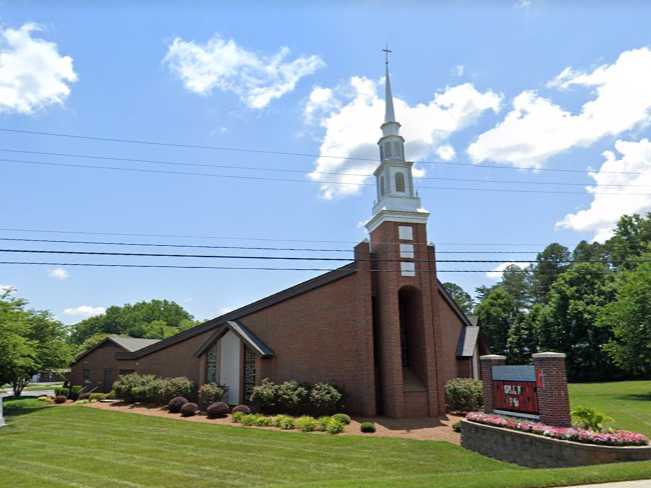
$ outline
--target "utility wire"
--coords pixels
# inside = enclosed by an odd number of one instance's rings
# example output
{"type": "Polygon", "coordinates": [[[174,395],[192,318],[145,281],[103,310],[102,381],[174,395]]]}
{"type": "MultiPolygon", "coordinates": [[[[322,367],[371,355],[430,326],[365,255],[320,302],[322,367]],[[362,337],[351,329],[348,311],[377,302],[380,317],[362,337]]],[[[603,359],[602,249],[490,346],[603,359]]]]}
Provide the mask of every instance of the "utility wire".
{"type": "MultiPolygon", "coordinates": [[[[369,158],[298,152],[267,150],[235,147],[178,143],[154,141],[147,140],[91,136],[43,131],[24,130],[5,128],[0,128],[0,132],[54,137],[105,142],[180,148],[238,152],[287,156],[363,161],[381,163],[377,158],[369,158]]],[[[471,168],[488,168],[518,170],[526,169],[541,172],[587,173],[587,171],[562,168],[517,168],[509,165],[464,163],[439,160],[431,161],[417,161],[418,164],[447,165],[471,168]]],[[[628,172],[602,172],[602,174],[631,174],[628,172]]]]}
{"type": "MultiPolygon", "coordinates": [[[[174,166],[193,167],[202,167],[223,169],[285,173],[306,174],[320,174],[341,176],[372,177],[373,173],[355,173],[336,171],[306,170],[286,168],[235,165],[222,162],[189,162],[149,159],[73,153],[64,153],[0,148],[1,152],[85,159],[108,161],[129,162],[174,166]]],[[[477,183],[496,183],[542,185],[575,186],[585,187],[593,185],[593,182],[583,183],[552,181],[511,180],[495,179],[469,178],[441,177],[434,177],[422,176],[417,180],[466,182],[477,183]]],[[[600,184],[599,187],[651,188],[649,185],[600,184]]],[[[639,172],[635,174],[644,174],[639,172]]]]}
{"type": "MultiPolygon", "coordinates": [[[[18,238],[0,237],[0,241],[45,243],[68,244],[98,245],[140,247],[190,248],[217,249],[252,250],[285,251],[324,252],[341,252],[352,253],[353,249],[308,248],[284,247],[261,247],[239,246],[213,245],[181,244],[149,243],[139,243],[118,241],[94,241],[72,240],[18,238]]],[[[540,253],[542,251],[437,251],[436,254],[532,254],[540,253]]]]}
{"type": "MultiPolygon", "coordinates": [[[[112,166],[94,165],[88,165],[73,163],[62,163],[38,161],[19,160],[2,158],[0,162],[15,164],[36,165],[42,166],[105,170],[137,173],[160,174],[183,176],[195,176],[242,180],[272,182],[284,182],[339,185],[350,186],[376,186],[374,183],[333,181],[283,178],[274,178],[258,176],[253,176],[207,173],[140,168],[128,168],[112,166]]],[[[418,189],[453,191],[469,191],[511,193],[544,194],[562,194],[593,195],[598,194],[616,196],[649,196],[651,193],[613,192],[607,192],[593,191],[587,192],[552,190],[543,190],[500,188],[456,187],[442,187],[419,185],[418,189]]]]}

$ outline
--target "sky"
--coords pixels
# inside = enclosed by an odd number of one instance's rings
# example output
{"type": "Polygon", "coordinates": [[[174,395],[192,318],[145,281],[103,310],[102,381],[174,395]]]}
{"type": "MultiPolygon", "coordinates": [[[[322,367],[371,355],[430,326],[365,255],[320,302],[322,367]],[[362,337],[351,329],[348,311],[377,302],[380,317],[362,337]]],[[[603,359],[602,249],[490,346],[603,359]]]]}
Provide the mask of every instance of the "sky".
{"type": "MultiPolygon", "coordinates": [[[[441,259],[532,259],[547,243],[558,242],[572,248],[582,239],[604,241],[621,215],[651,211],[651,34],[648,29],[651,7],[643,2],[562,2],[537,0],[496,2],[283,2],[193,3],[191,7],[173,2],[10,2],[0,8],[0,215],[1,261],[68,263],[64,265],[0,264],[0,285],[69,324],[101,312],[108,306],[159,298],[177,301],[202,321],[319,274],[315,271],[80,267],[74,263],[333,268],[344,262],[181,258],[18,253],[6,249],[350,257],[347,252],[146,247],[5,240],[36,239],[217,246],[349,249],[366,237],[363,224],[370,216],[376,189],[369,175],[376,166],[383,109],[384,46],[389,45],[397,121],[401,121],[407,158],[416,162],[417,188],[430,217],[427,232],[441,259]],[[453,251],[481,251],[472,255],[454,255],[453,251]]],[[[440,263],[439,279],[458,283],[471,293],[479,285],[496,283],[506,263],[440,263]]]]}

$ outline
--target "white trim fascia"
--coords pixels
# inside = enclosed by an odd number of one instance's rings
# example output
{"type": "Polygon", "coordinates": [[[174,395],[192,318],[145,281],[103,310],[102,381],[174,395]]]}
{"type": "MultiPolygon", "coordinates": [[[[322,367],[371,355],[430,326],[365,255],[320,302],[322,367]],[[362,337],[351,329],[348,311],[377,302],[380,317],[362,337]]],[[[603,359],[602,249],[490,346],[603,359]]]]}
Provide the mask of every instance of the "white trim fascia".
{"type": "Polygon", "coordinates": [[[366,222],[365,226],[368,232],[371,233],[380,226],[383,222],[394,222],[412,224],[426,224],[430,213],[425,211],[419,211],[413,212],[392,210],[382,209],[366,222]]]}

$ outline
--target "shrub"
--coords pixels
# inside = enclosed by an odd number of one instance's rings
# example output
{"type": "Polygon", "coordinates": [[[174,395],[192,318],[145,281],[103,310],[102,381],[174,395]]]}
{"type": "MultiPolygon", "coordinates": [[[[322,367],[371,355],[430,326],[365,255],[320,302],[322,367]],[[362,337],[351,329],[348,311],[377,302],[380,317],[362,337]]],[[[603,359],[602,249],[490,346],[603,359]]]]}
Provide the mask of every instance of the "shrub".
{"type": "Polygon", "coordinates": [[[198,394],[199,404],[202,409],[206,409],[212,404],[217,402],[221,402],[225,392],[224,388],[221,387],[214,384],[205,384],[200,387],[198,394]]]}
{"type": "Polygon", "coordinates": [[[458,421],[453,424],[452,423],[452,428],[454,432],[460,433],[461,431],[461,421],[458,421]]]}
{"type": "Polygon", "coordinates": [[[286,415],[278,415],[274,417],[272,421],[274,426],[283,430],[291,430],[295,428],[294,418],[286,415]]]}
{"type": "Polygon", "coordinates": [[[148,403],[158,403],[160,395],[160,382],[155,375],[141,375],[137,373],[131,373],[120,377],[113,385],[113,389],[118,397],[129,403],[139,402],[148,403]]]}
{"type": "Polygon", "coordinates": [[[54,392],[55,396],[65,396],[67,397],[68,392],[68,388],[66,387],[61,387],[63,386],[59,387],[55,387],[54,389],[54,392]]]}
{"type": "Polygon", "coordinates": [[[257,426],[264,427],[273,426],[273,418],[268,416],[260,415],[254,415],[255,424],[253,424],[257,426]]]}
{"type": "Polygon", "coordinates": [[[257,425],[258,419],[256,414],[245,414],[240,417],[240,423],[244,426],[253,426],[257,425]]]}
{"type": "Polygon", "coordinates": [[[332,417],[346,425],[350,424],[352,420],[350,416],[346,414],[342,413],[338,413],[332,416],[332,417]]]}
{"type": "Polygon", "coordinates": [[[108,398],[109,394],[107,393],[91,393],[89,396],[90,401],[93,402],[97,401],[101,401],[108,398]]]}
{"type": "Polygon", "coordinates": [[[71,386],[67,394],[68,399],[75,401],[78,399],[81,391],[81,386],[71,386]]]}
{"type": "Polygon", "coordinates": [[[599,412],[592,408],[582,406],[578,406],[571,411],[573,424],[574,426],[596,432],[603,432],[607,423],[613,422],[613,419],[600,412],[599,412]]]}
{"type": "Polygon", "coordinates": [[[232,422],[237,423],[241,423],[242,418],[247,415],[246,413],[239,411],[232,413],[232,422]]]}
{"type": "Polygon", "coordinates": [[[317,430],[323,431],[327,430],[326,429],[327,424],[330,418],[329,416],[323,416],[318,418],[319,425],[319,429],[317,430]]]}
{"type": "Polygon", "coordinates": [[[186,402],[181,408],[181,416],[184,417],[188,417],[193,416],[198,412],[199,408],[197,404],[192,402],[186,402]]]}
{"type": "Polygon", "coordinates": [[[325,424],[325,431],[331,434],[337,434],[343,432],[344,428],[345,428],[345,424],[338,420],[333,417],[329,417],[325,424]]]}
{"type": "Polygon", "coordinates": [[[362,422],[360,425],[360,429],[362,433],[375,433],[376,431],[375,425],[373,422],[367,421],[366,422],[362,422]]]}
{"type": "Polygon", "coordinates": [[[62,395],[57,395],[55,398],[54,402],[57,404],[61,404],[65,403],[67,399],[66,396],[62,395]]]}
{"type": "Polygon", "coordinates": [[[206,410],[208,418],[212,419],[226,417],[230,411],[229,407],[226,403],[222,402],[214,402],[208,406],[206,410]]]}
{"type": "Polygon", "coordinates": [[[174,377],[172,378],[167,378],[161,379],[159,384],[160,390],[160,404],[167,404],[172,398],[180,396],[193,399],[195,396],[195,392],[194,383],[186,377],[174,377]]]}
{"type": "Polygon", "coordinates": [[[312,385],[301,384],[295,381],[287,381],[281,384],[275,384],[266,377],[262,383],[254,388],[251,399],[257,410],[264,413],[271,414],[306,415],[318,415],[333,414],[343,406],[343,394],[333,386],[326,383],[319,383],[312,385]]]}
{"type": "Polygon", "coordinates": [[[180,413],[182,408],[185,404],[189,403],[187,399],[184,397],[179,397],[181,396],[173,398],[169,401],[168,406],[168,411],[171,413],[180,413]]]}
{"type": "Polygon", "coordinates": [[[233,414],[237,413],[250,414],[251,412],[251,408],[246,405],[238,405],[234,407],[233,406],[232,412],[233,414]]]}
{"type": "Polygon", "coordinates": [[[314,415],[332,415],[342,408],[343,404],[343,394],[333,385],[326,383],[316,383],[310,388],[309,397],[308,410],[314,415]]]}
{"type": "Polygon", "coordinates": [[[301,416],[295,420],[295,426],[299,429],[304,432],[310,432],[314,431],[319,430],[320,424],[318,420],[313,417],[309,416],[301,416]]]}
{"type": "Polygon", "coordinates": [[[446,401],[449,411],[465,412],[477,410],[481,408],[483,402],[482,393],[482,381],[469,378],[455,378],[448,381],[445,386],[446,401]]]}

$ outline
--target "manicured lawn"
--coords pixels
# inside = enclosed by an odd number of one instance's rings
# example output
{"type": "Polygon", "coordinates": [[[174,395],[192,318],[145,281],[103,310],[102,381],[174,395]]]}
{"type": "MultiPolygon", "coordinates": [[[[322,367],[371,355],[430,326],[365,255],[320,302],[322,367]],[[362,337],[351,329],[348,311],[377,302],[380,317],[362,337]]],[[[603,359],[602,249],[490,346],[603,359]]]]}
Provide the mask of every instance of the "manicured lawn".
{"type": "Polygon", "coordinates": [[[570,398],[572,407],[580,405],[591,407],[605,413],[615,420],[613,427],[642,433],[651,438],[651,381],[624,381],[622,382],[575,384],[570,385],[570,398]]]}
{"type": "Polygon", "coordinates": [[[189,422],[93,409],[81,406],[45,406],[33,401],[19,409],[19,400],[8,404],[8,426],[0,430],[0,486],[41,487],[177,487],[260,486],[405,487],[528,488],[613,480],[651,478],[651,462],[552,470],[528,470],[480,456],[448,443],[440,442],[320,434],[286,433],[189,422]]]}

